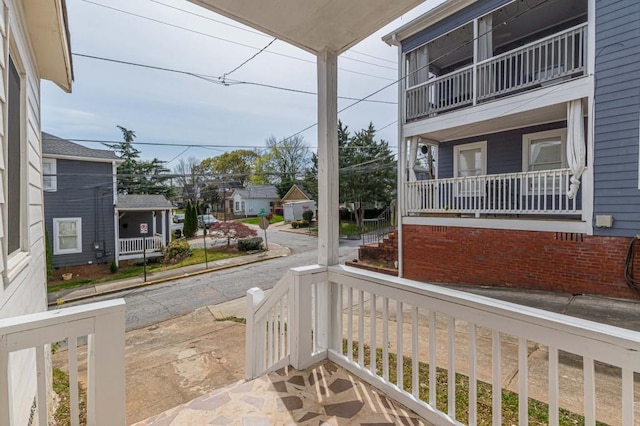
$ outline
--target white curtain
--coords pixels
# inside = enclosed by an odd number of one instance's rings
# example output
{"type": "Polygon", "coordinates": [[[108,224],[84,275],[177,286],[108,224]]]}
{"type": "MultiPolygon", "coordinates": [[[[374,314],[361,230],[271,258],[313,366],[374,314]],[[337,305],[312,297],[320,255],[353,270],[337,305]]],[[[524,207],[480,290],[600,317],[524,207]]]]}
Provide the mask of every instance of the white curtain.
{"type": "Polygon", "coordinates": [[[570,185],[568,196],[571,200],[576,196],[580,185],[580,179],[586,167],[586,149],[584,133],[584,122],[583,115],[582,100],[574,100],[567,103],[567,157],[568,165],[571,171],[572,175],[570,179],[570,185]]]}
{"type": "Polygon", "coordinates": [[[409,177],[409,181],[416,181],[417,177],[415,171],[415,167],[417,163],[418,139],[418,138],[414,137],[410,139],[410,145],[408,161],[409,177]]]}
{"type": "Polygon", "coordinates": [[[485,16],[478,19],[478,61],[482,61],[491,58],[493,55],[492,19],[492,15],[490,14],[485,16]]]}

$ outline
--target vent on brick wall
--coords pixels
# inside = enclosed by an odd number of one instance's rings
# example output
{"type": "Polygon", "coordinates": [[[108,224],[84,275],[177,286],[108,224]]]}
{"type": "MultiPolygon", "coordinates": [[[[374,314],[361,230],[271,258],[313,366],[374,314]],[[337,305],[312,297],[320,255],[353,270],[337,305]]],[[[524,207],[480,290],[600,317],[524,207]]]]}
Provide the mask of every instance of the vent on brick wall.
{"type": "Polygon", "coordinates": [[[574,233],[556,232],[555,235],[555,239],[561,241],[583,242],[583,240],[584,234],[580,233],[574,233]]]}
{"type": "Polygon", "coordinates": [[[436,232],[440,233],[449,231],[447,226],[431,226],[431,232],[436,232]]]}

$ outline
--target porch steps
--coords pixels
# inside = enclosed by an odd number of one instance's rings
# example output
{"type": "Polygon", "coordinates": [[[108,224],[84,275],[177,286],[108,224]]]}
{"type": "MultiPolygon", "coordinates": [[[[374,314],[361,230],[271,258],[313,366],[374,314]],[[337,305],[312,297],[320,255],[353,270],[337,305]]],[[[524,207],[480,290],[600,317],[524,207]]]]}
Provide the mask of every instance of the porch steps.
{"type": "Polygon", "coordinates": [[[202,424],[219,424],[223,425],[238,424],[327,424],[331,425],[346,424],[398,424],[429,425],[425,421],[408,409],[383,395],[369,385],[329,361],[325,361],[302,371],[295,370],[291,367],[286,367],[249,382],[241,382],[222,388],[134,425],[139,426],[159,425],[176,426],[202,424]]]}
{"type": "Polygon", "coordinates": [[[375,244],[369,244],[360,246],[358,250],[358,257],[360,261],[372,263],[380,263],[384,265],[388,268],[394,268],[394,264],[398,259],[398,230],[393,230],[382,242],[375,244]]]}

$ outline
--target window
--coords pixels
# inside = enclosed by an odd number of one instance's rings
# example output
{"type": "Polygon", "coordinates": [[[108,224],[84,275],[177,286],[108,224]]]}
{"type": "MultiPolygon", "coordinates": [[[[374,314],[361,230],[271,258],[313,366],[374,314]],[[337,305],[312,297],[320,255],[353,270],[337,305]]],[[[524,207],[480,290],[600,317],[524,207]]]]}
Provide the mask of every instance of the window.
{"type": "Polygon", "coordinates": [[[427,81],[429,76],[428,52],[426,44],[406,54],[406,60],[407,86],[412,87],[418,85],[427,81]]]}
{"type": "Polygon", "coordinates": [[[467,177],[484,175],[487,173],[486,168],[486,141],[454,146],[454,177],[467,177]]]}
{"type": "Polygon", "coordinates": [[[235,211],[240,211],[240,202],[236,201],[235,204],[235,211]]]}
{"type": "Polygon", "coordinates": [[[43,186],[43,191],[53,192],[57,191],[57,181],[56,172],[57,164],[55,159],[43,159],[42,162],[43,186]]]}
{"type": "Polygon", "coordinates": [[[53,221],[54,247],[54,254],[59,254],[82,253],[82,229],[81,218],[54,218],[53,221]]]}
{"type": "Polygon", "coordinates": [[[536,171],[562,169],[566,167],[566,129],[558,129],[547,131],[523,135],[523,171],[536,171]]]}
{"type": "Polygon", "coordinates": [[[22,125],[21,77],[11,56],[9,56],[8,91],[7,134],[8,138],[7,147],[7,217],[11,219],[11,225],[7,227],[8,255],[21,249],[22,245],[23,213],[23,197],[22,177],[23,161],[21,129],[22,125]]]}

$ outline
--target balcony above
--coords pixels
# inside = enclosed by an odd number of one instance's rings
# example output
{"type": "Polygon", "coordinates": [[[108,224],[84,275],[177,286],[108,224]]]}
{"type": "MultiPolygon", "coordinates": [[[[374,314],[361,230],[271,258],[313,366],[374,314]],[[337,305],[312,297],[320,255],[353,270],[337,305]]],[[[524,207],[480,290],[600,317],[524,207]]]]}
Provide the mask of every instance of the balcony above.
{"type": "Polygon", "coordinates": [[[406,89],[405,94],[405,123],[426,119],[457,110],[561,83],[586,76],[587,23],[583,23],[482,61],[476,61],[472,64],[406,89]]]}

